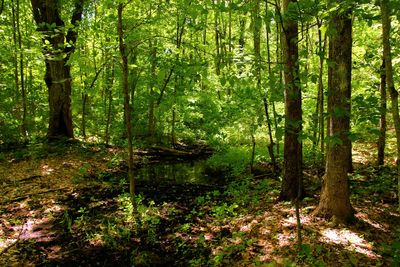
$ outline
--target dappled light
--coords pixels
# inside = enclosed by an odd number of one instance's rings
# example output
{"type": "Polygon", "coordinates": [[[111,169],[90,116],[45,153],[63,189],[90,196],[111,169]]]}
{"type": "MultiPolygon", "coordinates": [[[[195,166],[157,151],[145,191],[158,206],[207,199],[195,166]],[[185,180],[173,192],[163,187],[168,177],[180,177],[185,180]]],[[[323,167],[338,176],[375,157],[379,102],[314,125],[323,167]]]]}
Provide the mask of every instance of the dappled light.
{"type": "MultiPolygon", "coordinates": [[[[378,230],[385,232],[388,232],[389,230],[389,226],[388,224],[384,225],[376,221],[370,219],[368,215],[364,213],[360,212],[356,214],[356,216],[358,219],[367,223],[378,230]]],[[[393,213],[392,215],[394,215],[393,213]]]]}
{"type": "MultiPolygon", "coordinates": [[[[77,154],[69,154],[51,159],[41,164],[30,164],[24,160],[11,166],[19,174],[13,183],[18,183],[22,197],[7,195],[8,202],[2,206],[8,213],[3,212],[0,229],[2,236],[0,247],[10,257],[30,243],[31,248],[41,250],[41,255],[32,254],[26,262],[46,261],[55,263],[114,259],[125,263],[130,259],[138,263],[145,257],[153,262],[159,260],[153,249],[161,250],[166,261],[172,264],[179,258],[182,264],[195,257],[199,262],[208,262],[212,265],[225,264],[232,266],[243,266],[255,262],[284,264],[294,261],[310,264],[315,261],[323,261],[327,264],[348,259],[343,250],[367,265],[377,260],[384,261],[381,243],[391,239],[396,222],[400,222],[399,213],[387,203],[375,202],[373,210],[369,199],[357,197],[357,225],[348,228],[332,227],[331,223],[311,215],[316,206],[316,199],[308,197],[302,202],[300,218],[303,230],[303,241],[309,248],[298,254],[297,248],[297,220],[292,202],[277,202],[279,182],[273,179],[265,180],[253,180],[245,177],[224,187],[217,176],[215,186],[203,184],[204,180],[196,178],[179,185],[182,178],[159,178],[156,185],[147,175],[138,180],[137,210],[139,217],[135,216],[129,194],[125,193],[127,184],[120,166],[118,151],[114,149],[103,154],[102,150],[91,150],[93,154],[76,161],[77,154]],[[108,178],[107,183],[99,183],[94,177],[99,173],[108,178]],[[34,174],[39,172],[40,176],[27,179],[26,170],[34,174]],[[41,175],[44,165],[46,170],[55,169],[47,175],[41,175]],[[141,252],[132,258],[128,255],[130,250],[141,252]],[[113,166],[102,158],[115,158],[113,166]],[[44,190],[44,186],[51,186],[57,190],[44,190]],[[329,252],[332,257],[323,256],[329,252]],[[158,190],[162,187],[162,195],[158,190]]],[[[201,175],[200,165],[190,163],[179,168],[181,177],[187,169],[189,176],[201,175]]],[[[364,176],[355,176],[357,183],[367,183],[366,172],[361,169],[356,171],[364,176]]],[[[171,173],[167,166],[163,166],[164,174],[171,173]]],[[[207,179],[213,180],[213,175],[208,175],[207,179]]],[[[357,194],[369,194],[362,190],[357,194]]]]}
{"type": "Polygon", "coordinates": [[[55,170],[47,165],[43,165],[42,168],[41,175],[49,175],[53,173],[54,171],[55,170]]]}
{"type": "Polygon", "coordinates": [[[359,236],[358,234],[347,229],[328,229],[321,230],[321,237],[320,239],[322,242],[331,243],[343,246],[346,250],[355,251],[364,254],[369,257],[373,259],[380,257],[373,250],[373,246],[369,244],[366,240],[359,236]]]}
{"type": "Polygon", "coordinates": [[[400,0],[363,1],[229,0],[130,0],[108,1],[70,0],[0,0],[0,224],[0,266],[105,266],[170,267],[341,266],[400,266],[400,111],[399,106],[400,70],[400,17],[396,8],[400,0]]]}

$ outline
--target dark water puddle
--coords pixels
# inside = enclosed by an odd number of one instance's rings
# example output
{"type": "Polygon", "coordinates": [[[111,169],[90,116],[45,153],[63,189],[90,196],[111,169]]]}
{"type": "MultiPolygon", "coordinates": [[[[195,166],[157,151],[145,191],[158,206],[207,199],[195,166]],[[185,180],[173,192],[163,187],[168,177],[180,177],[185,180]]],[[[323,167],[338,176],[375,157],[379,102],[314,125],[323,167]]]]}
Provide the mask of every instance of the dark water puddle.
{"type": "Polygon", "coordinates": [[[221,191],[226,183],[226,179],[223,175],[217,176],[207,174],[206,165],[206,160],[202,159],[201,160],[191,161],[163,161],[155,163],[141,165],[143,166],[135,171],[135,176],[137,187],[137,193],[142,194],[158,203],[169,202],[177,202],[188,205],[194,201],[196,197],[216,190],[221,191]]]}
{"type": "Polygon", "coordinates": [[[161,184],[194,185],[223,185],[226,179],[222,176],[211,176],[206,173],[206,160],[202,159],[201,160],[191,161],[174,161],[160,162],[142,165],[142,167],[136,170],[135,177],[138,182],[161,184]]]}

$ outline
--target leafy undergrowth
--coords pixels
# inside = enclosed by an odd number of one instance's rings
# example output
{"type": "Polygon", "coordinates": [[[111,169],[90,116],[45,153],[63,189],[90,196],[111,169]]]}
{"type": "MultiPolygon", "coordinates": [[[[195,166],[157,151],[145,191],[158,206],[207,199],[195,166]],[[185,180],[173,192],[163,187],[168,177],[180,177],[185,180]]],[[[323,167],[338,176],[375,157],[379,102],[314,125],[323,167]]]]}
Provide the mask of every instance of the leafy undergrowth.
{"type": "Polygon", "coordinates": [[[395,174],[391,167],[375,168],[367,164],[358,164],[351,177],[352,203],[356,210],[357,223],[349,226],[336,225],[310,215],[318,203],[319,181],[317,170],[305,170],[306,181],[309,197],[302,202],[301,217],[303,225],[303,247],[299,250],[296,245],[296,226],[295,213],[292,203],[276,202],[279,191],[279,181],[274,176],[258,179],[244,176],[224,186],[139,182],[137,186],[137,210],[135,214],[130,200],[122,162],[123,155],[118,149],[74,144],[54,147],[42,145],[2,154],[0,168],[1,193],[3,197],[0,202],[0,265],[45,266],[283,266],[398,266],[400,262],[400,214],[396,211],[395,174]]]}

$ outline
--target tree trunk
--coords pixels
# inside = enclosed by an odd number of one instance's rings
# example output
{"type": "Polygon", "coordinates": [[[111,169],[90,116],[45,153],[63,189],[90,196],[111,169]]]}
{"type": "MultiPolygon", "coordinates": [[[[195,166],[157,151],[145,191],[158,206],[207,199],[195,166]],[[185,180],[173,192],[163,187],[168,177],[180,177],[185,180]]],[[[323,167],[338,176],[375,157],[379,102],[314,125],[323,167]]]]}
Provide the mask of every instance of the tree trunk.
{"type": "MultiPolygon", "coordinates": [[[[220,16],[220,12],[218,11],[219,7],[220,0],[216,0],[214,1],[215,9],[214,19],[215,37],[215,45],[216,49],[215,60],[215,64],[216,74],[219,79],[221,72],[221,47],[220,42],[221,42],[220,38],[221,34],[221,26],[218,21],[218,17],[220,16]]],[[[217,89],[218,99],[221,100],[221,93],[219,88],[217,89]]]]}
{"type": "MultiPolygon", "coordinates": [[[[86,140],[86,111],[88,95],[85,91],[86,91],[86,89],[85,87],[84,92],[82,92],[82,123],[81,130],[83,138],[86,140]]],[[[84,85],[86,88],[86,84],[85,82],[84,85]]]]}
{"type": "Polygon", "coordinates": [[[342,13],[333,15],[332,22],[335,28],[335,34],[330,37],[329,48],[329,58],[331,62],[328,69],[328,109],[330,120],[330,141],[328,147],[326,165],[326,172],[324,178],[322,191],[319,205],[315,212],[316,215],[332,219],[339,222],[350,222],[354,217],[354,210],[351,205],[350,200],[350,194],[348,176],[349,164],[348,160],[351,155],[349,148],[350,141],[348,137],[350,126],[350,114],[351,76],[352,54],[352,28],[351,9],[342,13]]]}
{"type": "MultiPolygon", "coordinates": [[[[276,171],[276,163],[273,148],[273,142],[268,108],[268,104],[265,91],[263,93],[261,82],[262,82],[261,61],[262,60],[261,55],[261,28],[262,22],[259,16],[260,10],[260,4],[259,0],[255,0],[253,3],[253,23],[252,21],[253,27],[253,42],[255,59],[256,87],[259,93],[263,100],[263,104],[266,117],[266,121],[268,128],[269,143],[268,150],[271,161],[274,167],[274,174],[276,171]]],[[[268,62],[269,68],[269,80],[271,77],[270,66],[270,62],[268,62]]]]}
{"type": "Polygon", "coordinates": [[[157,50],[156,46],[153,46],[152,40],[150,40],[149,49],[151,54],[150,56],[151,60],[150,69],[151,80],[149,86],[149,97],[148,118],[148,135],[150,143],[153,144],[155,141],[156,126],[155,109],[155,97],[154,87],[156,79],[157,50]]]}
{"type": "Polygon", "coordinates": [[[387,125],[386,118],[387,106],[386,83],[385,62],[383,62],[380,71],[381,82],[380,83],[380,121],[379,126],[380,124],[380,130],[378,142],[378,155],[377,162],[378,166],[384,165],[384,156],[386,140],[386,131],[387,125]]]}
{"type": "MultiPolygon", "coordinates": [[[[274,141],[272,135],[272,130],[271,123],[268,106],[267,92],[266,90],[264,98],[263,99],[264,109],[266,117],[266,121],[268,129],[268,133],[269,141],[268,150],[271,160],[271,162],[273,166],[273,172],[276,173],[277,169],[277,165],[274,152],[274,141]]],[[[270,43],[270,37],[269,33],[270,29],[270,21],[269,21],[267,22],[266,23],[266,41],[267,51],[268,79],[269,89],[271,93],[273,90],[273,76],[271,66],[270,43]]],[[[269,2],[265,1],[265,14],[267,17],[268,13],[268,3],[269,2]]],[[[272,98],[272,104],[274,107],[274,101],[272,98]]]]}
{"type": "Polygon", "coordinates": [[[284,173],[279,200],[293,200],[300,198],[304,195],[302,181],[302,146],[300,137],[302,126],[301,92],[300,85],[298,56],[298,22],[291,17],[285,16],[289,9],[289,4],[295,4],[296,0],[283,0],[283,11],[284,15],[283,20],[282,39],[283,57],[285,66],[284,70],[285,90],[285,128],[284,151],[284,173]],[[298,193],[300,187],[300,196],[298,193]]]}
{"type": "Polygon", "coordinates": [[[27,106],[26,89],[25,85],[24,68],[24,55],[22,47],[22,39],[20,27],[20,1],[16,0],[16,10],[15,15],[18,44],[19,54],[19,66],[20,82],[22,101],[22,111],[21,130],[23,137],[26,138],[28,136],[26,119],[27,115],[27,106]]]}
{"type": "Polygon", "coordinates": [[[84,0],[79,0],[75,1],[71,19],[71,23],[73,27],[69,28],[65,35],[65,24],[61,17],[60,4],[54,0],[31,0],[34,18],[38,27],[38,31],[43,33],[43,40],[46,46],[43,52],[45,57],[46,71],[44,78],[48,89],[49,103],[49,125],[47,135],[49,139],[63,137],[73,138],[72,114],[71,109],[71,78],[70,67],[67,63],[74,50],[77,37],[77,27],[82,18],[84,0]],[[67,42],[70,46],[66,46],[67,42]]]}
{"type": "Polygon", "coordinates": [[[324,61],[327,39],[327,35],[324,36],[324,40],[322,42],[322,33],[321,29],[322,23],[319,19],[317,19],[318,29],[318,36],[319,66],[318,87],[317,106],[316,110],[318,118],[318,124],[319,130],[318,134],[317,143],[320,142],[320,150],[322,157],[323,164],[325,158],[324,153],[325,155],[325,137],[324,132],[325,128],[324,121],[324,86],[323,82],[324,68],[324,61]]]}
{"type": "Polygon", "coordinates": [[[112,116],[112,89],[114,81],[114,62],[112,62],[111,71],[109,66],[106,67],[106,89],[108,102],[108,106],[106,109],[106,118],[107,118],[106,122],[105,141],[106,145],[108,145],[109,144],[110,136],[111,114],[112,116]]]}
{"type": "Polygon", "coordinates": [[[118,30],[119,48],[122,61],[122,66],[123,76],[122,83],[124,99],[124,104],[125,124],[128,142],[128,177],[130,186],[129,187],[132,203],[135,204],[135,199],[134,201],[135,193],[135,184],[133,170],[133,162],[134,164],[133,155],[133,147],[132,143],[133,139],[132,132],[131,116],[130,105],[130,101],[128,83],[128,59],[126,51],[126,47],[124,41],[124,34],[122,21],[123,5],[121,2],[118,6],[118,30]]]}
{"type": "MultiPolygon", "coordinates": [[[[276,23],[276,62],[278,63],[282,61],[282,51],[281,40],[280,36],[282,35],[282,27],[281,23],[276,23]]],[[[273,115],[274,121],[275,135],[276,143],[277,141],[276,148],[276,154],[277,158],[280,158],[280,136],[278,139],[278,118],[277,120],[278,114],[275,105],[275,101],[272,101],[273,115]]],[[[283,71],[279,71],[279,89],[281,88],[280,87],[283,83],[283,71]]],[[[276,7],[275,9],[277,13],[280,12],[280,5],[279,0],[276,0],[276,7]]]]}
{"type": "Polygon", "coordinates": [[[383,43],[383,54],[385,63],[386,79],[386,85],[390,95],[391,101],[391,105],[393,120],[396,136],[396,144],[397,156],[396,161],[398,176],[398,188],[399,208],[400,210],[400,121],[398,101],[398,92],[395,88],[393,78],[393,71],[391,55],[390,34],[391,24],[390,17],[389,0],[381,0],[381,7],[382,27],[383,33],[382,37],[383,43]]]}
{"type": "Polygon", "coordinates": [[[18,106],[19,106],[20,90],[19,74],[18,61],[18,52],[17,31],[17,12],[15,8],[14,4],[13,2],[11,7],[12,15],[13,34],[14,52],[14,78],[16,94],[16,98],[17,108],[15,109],[16,113],[15,115],[20,118],[20,112],[18,106]]]}

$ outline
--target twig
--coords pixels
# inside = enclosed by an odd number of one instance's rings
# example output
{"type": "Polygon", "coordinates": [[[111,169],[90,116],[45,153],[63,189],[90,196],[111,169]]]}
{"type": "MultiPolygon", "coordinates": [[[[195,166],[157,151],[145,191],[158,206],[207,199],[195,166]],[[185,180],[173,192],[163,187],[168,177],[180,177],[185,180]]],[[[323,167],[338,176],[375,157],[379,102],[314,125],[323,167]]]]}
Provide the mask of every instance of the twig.
{"type": "Polygon", "coordinates": [[[70,188],[68,187],[61,187],[63,188],[52,189],[44,191],[31,193],[27,194],[23,196],[18,197],[0,202],[0,205],[6,204],[10,202],[13,202],[22,200],[32,196],[37,195],[49,193],[53,192],[58,191],[64,190],[70,188]]]}
{"type": "Polygon", "coordinates": [[[24,231],[24,225],[25,225],[27,221],[27,217],[21,227],[21,230],[20,230],[16,241],[4,249],[0,252],[0,257],[13,247],[17,245],[20,241],[21,240],[20,238],[22,234],[24,231]]]}
{"type": "Polygon", "coordinates": [[[16,180],[16,182],[20,182],[32,180],[39,178],[40,178],[44,177],[40,175],[32,175],[34,176],[30,176],[19,180],[16,180]]]}

